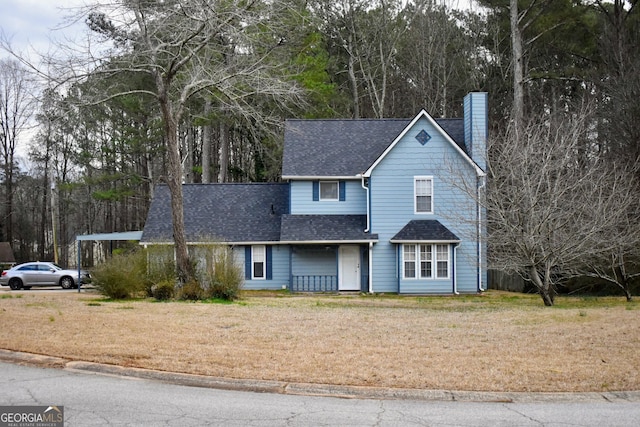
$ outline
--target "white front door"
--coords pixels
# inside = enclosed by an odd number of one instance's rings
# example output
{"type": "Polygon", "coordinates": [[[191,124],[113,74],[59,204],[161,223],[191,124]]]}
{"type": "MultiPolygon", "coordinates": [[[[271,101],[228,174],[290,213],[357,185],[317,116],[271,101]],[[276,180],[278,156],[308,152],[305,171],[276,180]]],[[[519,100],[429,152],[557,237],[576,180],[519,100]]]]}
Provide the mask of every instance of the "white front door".
{"type": "Polygon", "coordinates": [[[338,289],[341,291],[360,291],[360,248],[356,245],[339,246],[339,263],[338,274],[339,280],[338,289]]]}

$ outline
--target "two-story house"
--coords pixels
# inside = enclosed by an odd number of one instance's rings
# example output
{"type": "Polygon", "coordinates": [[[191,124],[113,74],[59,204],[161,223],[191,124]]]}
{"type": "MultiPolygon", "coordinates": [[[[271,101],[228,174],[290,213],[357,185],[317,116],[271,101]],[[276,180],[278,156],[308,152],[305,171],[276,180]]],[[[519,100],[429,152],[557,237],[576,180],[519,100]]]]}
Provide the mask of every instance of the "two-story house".
{"type": "MultiPolygon", "coordinates": [[[[288,289],[292,291],[352,291],[409,293],[413,294],[475,292],[486,289],[484,212],[478,201],[483,190],[486,162],[487,116],[487,93],[470,93],[464,99],[464,119],[434,119],[424,110],[412,119],[286,120],[282,174],[283,183],[215,184],[184,185],[185,226],[191,253],[200,264],[208,262],[207,244],[213,242],[229,245],[245,268],[245,289],[288,289]]],[[[141,241],[143,245],[171,244],[172,229],[168,188],[160,185],[156,190],[141,241]]]]}

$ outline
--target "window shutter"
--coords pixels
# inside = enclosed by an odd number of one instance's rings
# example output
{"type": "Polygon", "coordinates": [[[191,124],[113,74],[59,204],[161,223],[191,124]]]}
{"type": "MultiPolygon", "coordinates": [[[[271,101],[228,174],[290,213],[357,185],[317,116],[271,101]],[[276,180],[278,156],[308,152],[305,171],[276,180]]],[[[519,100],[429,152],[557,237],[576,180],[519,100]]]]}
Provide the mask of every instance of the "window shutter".
{"type": "Polygon", "coordinates": [[[267,280],[271,280],[273,279],[272,268],[272,246],[266,246],[266,278],[267,280]]]}
{"type": "Polygon", "coordinates": [[[345,196],[346,190],[346,182],[344,181],[340,181],[339,184],[339,201],[345,201],[346,199],[346,194],[345,196]]]}
{"type": "Polygon", "coordinates": [[[252,276],[252,264],[251,255],[252,251],[251,250],[251,246],[245,246],[245,278],[246,280],[250,280],[252,276]]]}
{"type": "Polygon", "coordinates": [[[313,188],[312,193],[313,197],[313,201],[319,201],[319,181],[313,181],[313,188]]]}

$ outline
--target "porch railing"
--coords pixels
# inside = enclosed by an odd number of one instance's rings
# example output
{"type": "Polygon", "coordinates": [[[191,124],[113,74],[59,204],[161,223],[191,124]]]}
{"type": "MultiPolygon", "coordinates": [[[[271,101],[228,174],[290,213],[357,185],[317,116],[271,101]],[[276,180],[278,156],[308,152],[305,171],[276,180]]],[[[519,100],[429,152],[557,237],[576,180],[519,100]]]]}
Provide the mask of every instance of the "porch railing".
{"type": "Polygon", "coordinates": [[[292,278],[292,292],[338,292],[338,281],[336,275],[294,275],[292,278]]]}

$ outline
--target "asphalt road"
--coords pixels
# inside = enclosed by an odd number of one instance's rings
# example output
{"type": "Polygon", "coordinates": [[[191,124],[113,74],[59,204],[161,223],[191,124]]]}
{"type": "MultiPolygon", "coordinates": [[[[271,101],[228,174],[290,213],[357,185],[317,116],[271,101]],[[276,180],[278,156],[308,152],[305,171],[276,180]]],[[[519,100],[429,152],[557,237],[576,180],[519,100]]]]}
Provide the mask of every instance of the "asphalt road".
{"type": "Polygon", "coordinates": [[[0,367],[0,405],[64,405],[65,426],[334,426],[575,426],[637,426],[640,419],[640,403],[638,399],[609,401],[605,399],[580,397],[574,401],[564,398],[559,404],[552,398],[520,403],[394,399],[370,399],[325,397],[226,390],[188,386],[152,379],[143,379],[71,369],[54,369],[1,362],[0,367]]]}

